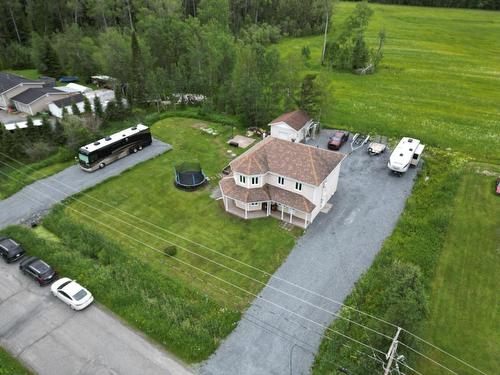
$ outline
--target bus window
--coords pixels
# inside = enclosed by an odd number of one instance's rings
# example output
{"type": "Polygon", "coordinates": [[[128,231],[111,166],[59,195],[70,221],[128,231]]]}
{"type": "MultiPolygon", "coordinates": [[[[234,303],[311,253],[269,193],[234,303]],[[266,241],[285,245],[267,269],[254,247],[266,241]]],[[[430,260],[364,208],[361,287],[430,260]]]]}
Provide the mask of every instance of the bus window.
{"type": "Polygon", "coordinates": [[[89,157],[86,155],[79,153],[79,159],[83,162],[87,164],[89,163],[89,157]]]}

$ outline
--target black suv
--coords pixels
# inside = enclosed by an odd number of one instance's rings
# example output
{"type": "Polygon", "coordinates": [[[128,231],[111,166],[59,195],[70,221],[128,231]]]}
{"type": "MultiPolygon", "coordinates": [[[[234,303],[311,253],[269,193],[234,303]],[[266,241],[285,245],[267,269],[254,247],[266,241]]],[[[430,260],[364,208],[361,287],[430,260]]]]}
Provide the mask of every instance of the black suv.
{"type": "Polygon", "coordinates": [[[19,266],[20,270],[29,276],[33,278],[38,282],[40,286],[46,285],[54,281],[56,277],[56,273],[53,268],[46,263],[42,260],[38,258],[34,257],[29,257],[21,262],[19,266]]]}
{"type": "Polygon", "coordinates": [[[25,250],[17,243],[13,240],[9,238],[5,237],[0,237],[0,255],[4,258],[5,262],[10,263],[14,262],[18,260],[25,255],[25,250]]]}

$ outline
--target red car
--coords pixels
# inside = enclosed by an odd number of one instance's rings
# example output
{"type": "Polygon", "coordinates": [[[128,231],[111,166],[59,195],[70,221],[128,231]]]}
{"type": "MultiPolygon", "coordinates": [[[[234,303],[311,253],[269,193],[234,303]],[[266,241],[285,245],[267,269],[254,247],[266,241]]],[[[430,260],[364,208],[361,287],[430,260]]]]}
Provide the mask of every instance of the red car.
{"type": "Polygon", "coordinates": [[[349,138],[349,132],[343,131],[336,131],[333,136],[330,137],[328,144],[328,149],[333,150],[339,150],[343,144],[347,142],[349,138]]]}

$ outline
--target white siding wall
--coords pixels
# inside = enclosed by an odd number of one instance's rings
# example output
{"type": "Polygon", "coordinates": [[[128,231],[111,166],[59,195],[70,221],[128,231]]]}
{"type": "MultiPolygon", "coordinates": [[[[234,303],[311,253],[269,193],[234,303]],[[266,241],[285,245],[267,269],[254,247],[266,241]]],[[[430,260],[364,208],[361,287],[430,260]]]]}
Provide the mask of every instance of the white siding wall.
{"type": "Polygon", "coordinates": [[[43,86],[41,83],[29,83],[27,84],[25,83],[9,90],[9,91],[3,93],[0,97],[0,108],[1,108],[5,109],[9,104],[10,103],[10,99],[19,94],[25,91],[30,88],[39,88],[43,86]]]}
{"type": "Polygon", "coordinates": [[[271,126],[271,136],[281,139],[289,141],[292,141],[294,138],[296,142],[300,142],[303,138],[303,134],[302,136],[301,133],[296,131],[285,123],[280,123],[271,126]]]}
{"type": "Polygon", "coordinates": [[[300,191],[296,190],[295,187],[296,180],[283,176],[285,180],[284,185],[278,184],[278,176],[280,176],[270,172],[265,175],[265,182],[269,184],[283,189],[292,192],[299,194],[303,196],[309,200],[314,203],[314,197],[319,194],[314,192],[320,188],[315,186],[304,183],[302,183],[302,190],[300,191]]]}

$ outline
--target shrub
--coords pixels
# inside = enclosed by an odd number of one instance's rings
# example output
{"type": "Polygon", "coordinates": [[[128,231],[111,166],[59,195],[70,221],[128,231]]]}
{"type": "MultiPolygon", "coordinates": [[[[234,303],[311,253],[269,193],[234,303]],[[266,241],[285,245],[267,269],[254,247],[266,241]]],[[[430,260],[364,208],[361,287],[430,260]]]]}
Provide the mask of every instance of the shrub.
{"type": "Polygon", "coordinates": [[[33,162],[38,160],[42,160],[49,156],[53,152],[55,148],[46,141],[36,141],[34,142],[28,142],[24,144],[24,152],[27,156],[29,160],[33,162]]]}
{"type": "Polygon", "coordinates": [[[177,247],[173,245],[169,245],[165,247],[164,251],[165,255],[170,256],[175,256],[177,253],[177,247]]]}

